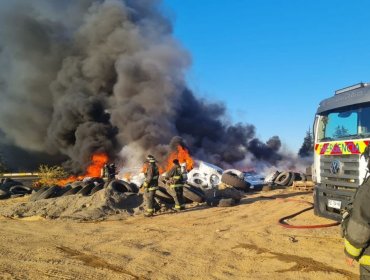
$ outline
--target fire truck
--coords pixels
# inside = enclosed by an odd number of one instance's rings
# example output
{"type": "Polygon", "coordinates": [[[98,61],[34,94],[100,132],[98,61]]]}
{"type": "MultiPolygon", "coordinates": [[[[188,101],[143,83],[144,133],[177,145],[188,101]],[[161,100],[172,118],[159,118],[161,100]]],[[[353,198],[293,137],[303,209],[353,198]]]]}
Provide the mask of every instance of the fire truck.
{"type": "Polygon", "coordinates": [[[314,194],[314,210],[316,215],[340,221],[343,213],[346,209],[357,189],[369,175],[367,165],[367,157],[363,154],[370,141],[370,84],[360,83],[336,91],[333,97],[323,100],[320,104],[315,117],[314,126],[314,161],[312,169],[313,179],[315,183],[314,194]]]}

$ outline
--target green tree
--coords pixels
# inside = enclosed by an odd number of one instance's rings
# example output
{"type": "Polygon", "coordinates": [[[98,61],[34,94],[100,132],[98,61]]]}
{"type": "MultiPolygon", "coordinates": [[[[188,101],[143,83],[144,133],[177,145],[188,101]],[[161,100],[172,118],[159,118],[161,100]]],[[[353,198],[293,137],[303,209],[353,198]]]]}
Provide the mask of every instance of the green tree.
{"type": "Polygon", "coordinates": [[[300,149],[299,150],[298,154],[301,158],[313,156],[314,146],[313,136],[311,131],[310,128],[309,128],[303,141],[303,143],[300,149]]]}
{"type": "Polygon", "coordinates": [[[343,125],[341,126],[338,125],[335,129],[334,135],[333,133],[334,138],[340,138],[348,135],[349,133],[348,134],[348,129],[346,129],[343,125]]]}

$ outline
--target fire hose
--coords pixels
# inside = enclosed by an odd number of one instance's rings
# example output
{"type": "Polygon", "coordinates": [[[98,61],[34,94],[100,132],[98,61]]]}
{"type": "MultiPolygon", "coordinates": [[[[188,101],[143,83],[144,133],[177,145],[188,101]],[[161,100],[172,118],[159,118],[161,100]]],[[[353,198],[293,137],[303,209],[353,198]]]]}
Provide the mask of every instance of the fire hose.
{"type": "Polygon", "coordinates": [[[311,206],[304,209],[287,216],[282,217],[278,220],[278,224],[283,227],[293,229],[313,229],[330,227],[339,225],[341,223],[339,222],[335,222],[326,224],[306,225],[294,225],[288,224],[286,220],[293,218],[303,213],[313,209],[314,208],[313,203],[304,200],[290,199],[283,199],[279,198],[265,197],[264,195],[264,198],[275,199],[283,201],[294,202],[305,203],[310,205],[311,206]]]}

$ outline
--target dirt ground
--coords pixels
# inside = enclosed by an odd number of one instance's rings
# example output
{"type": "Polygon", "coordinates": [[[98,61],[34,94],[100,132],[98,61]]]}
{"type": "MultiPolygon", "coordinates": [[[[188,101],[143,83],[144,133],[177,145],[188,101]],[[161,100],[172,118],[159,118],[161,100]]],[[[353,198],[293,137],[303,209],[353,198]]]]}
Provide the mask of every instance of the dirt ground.
{"type": "MultiPolygon", "coordinates": [[[[238,206],[227,208],[209,208],[203,205],[191,205],[185,212],[163,214],[150,218],[138,215],[119,220],[114,220],[99,222],[79,222],[68,220],[46,220],[40,217],[30,217],[23,219],[0,218],[0,279],[200,279],[358,279],[358,265],[352,268],[347,266],[344,261],[343,246],[338,227],[319,229],[286,229],[277,224],[278,218],[308,207],[302,203],[281,200],[281,198],[305,199],[312,202],[312,194],[294,192],[285,190],[274,191],[246,196],[238,206]],[[267,199],[261,196],[269,196],[280,199],[267,199]]],[[[329,223],[333,221],[314,216],[312,210],[288,221],[292,224],[310,224],[329,223]]],[[[0,201],[0,207],[26,201],[26,197],[0,201]]]]}

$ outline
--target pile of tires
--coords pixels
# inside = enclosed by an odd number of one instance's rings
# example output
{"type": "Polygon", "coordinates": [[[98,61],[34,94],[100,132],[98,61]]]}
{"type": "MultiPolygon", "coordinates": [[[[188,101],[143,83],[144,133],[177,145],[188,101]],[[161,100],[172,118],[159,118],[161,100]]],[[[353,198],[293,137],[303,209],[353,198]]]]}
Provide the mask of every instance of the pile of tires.
{"type": "Polygon", "coordinates": [[[223,171],[220,167],[205,162],[201,162],[200,161],[199,166],[200,167],[194,168],[187,174],[187,183],[202,190],[207,190],[212,189],[219,185],[221,182],[221,178],[223,171]]]}
{"type": "MultiPolygon", "coordinates": [[[[185,184],[183,188],[183,198],[184,196],[185,203],[191,203],[195,202],[200,203],[205,202],[206,198],[205,197],[204,191],[200,188],[189,184],[185,184]]],[[[163,185],[163,181],[158,188],[158,189],[155,194],[155,197],[158,204],[170,206],[175,204],[175,202],[167,186],[163,185]]]]}
{"type": "Polygon", "coordinates": [[[229,186],[231,186],[239,190],[246,192],[249,190],[250,186],[250,184],[244,180],[244,176],[243,172],[240,171],[235,169],[230,169],[224,171],[221,178],[221,182],[229,186]]]}
{"type": "Polygon", "coordinates": [[[306,181],[307,177],[305,173],[286,171],[282,172],[276,171],[268,175],[265,180],[265,185],[263,188],[264,191],[270,190],[278,188],[282,188],[292,186],[292,185],[294,181],[306,181]]]}
{"type": "Polygon", "coordinates": [[[8,179],[3,180],[1,184],[0,185],[0,199],[5,199],[23,196],[31,193],[32,192],[32,188],[25,186],[20,182],[15,181],[7,178],[8,179]]]}
{"type": "Polygon", "coordinates": [[[56,186],[49,186],[41,188],[36,191],[34,191],[30,197],[30,201],[35,201],[43,199],[47,199],[59,197],[64,197],[72,195],[86,196],[90,196],[103,189],[109,188],[116,192],[122,192],[138,193],[139,190],[136,185],[120,180],[115,180],[107,182],[100,178],[90,178],[89,180],[81,181],[76,181],[67,185],[63,187],[55,185],[56,186]]]}
{"type": "Polygon", "coordinates": [[[207,198],[207,205],[211,206],[212,207],[230,207],[239,204],[243,196],[243,191],[237,189],[231,186],[225,185],[226,184],[221,184],[218,188],[214,190],[213,195],[213,196],[207,198]]]}

